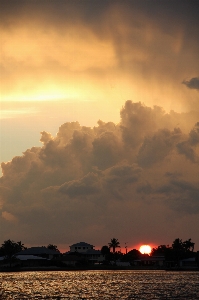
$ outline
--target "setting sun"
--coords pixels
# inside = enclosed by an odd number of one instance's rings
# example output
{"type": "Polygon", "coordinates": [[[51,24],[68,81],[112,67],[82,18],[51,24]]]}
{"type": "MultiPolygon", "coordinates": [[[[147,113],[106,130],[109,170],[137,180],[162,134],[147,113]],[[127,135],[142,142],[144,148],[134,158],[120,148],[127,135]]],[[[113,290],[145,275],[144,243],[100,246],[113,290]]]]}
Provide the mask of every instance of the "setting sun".
{"type": "Polygon", "coordinates": [[[151,247],[148,245],[142,245],[139,250],[142,254],[150,254],[151,252],[151,247]]]}

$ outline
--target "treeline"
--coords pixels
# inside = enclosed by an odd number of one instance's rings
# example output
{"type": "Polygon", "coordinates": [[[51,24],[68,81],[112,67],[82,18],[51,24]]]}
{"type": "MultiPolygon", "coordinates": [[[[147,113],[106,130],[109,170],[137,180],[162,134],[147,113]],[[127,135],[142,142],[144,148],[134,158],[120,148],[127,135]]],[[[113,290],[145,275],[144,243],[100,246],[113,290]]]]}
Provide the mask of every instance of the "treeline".
{"type": "Polygon", "coordinates": [[[190,258],[195,256],[194,249],[195,243],[191,241],[191,238],[187,240],[183,241],[181,241],[183,240],[178,238],[174,240],[171,246],[167,245],[161,245],[156,248],[153,248],[151,254],[152,255],[164,255],[166,260],[170,260],[177,261],[177,262],[182,259],[190,258]]]}
{"type": "MultiPolygon", "coordinates": [[[[183,241],[177,237],[173,242],[171,246],[167,245],[160,245],[157,247],[152,249],[150,256],[164,256],[166,260],[170,260],[178,262],[179,260],[187,258],[194,257],[196,253],[194,251],[194,247],[195,243],[190,239],[183,241]]],[[[125,255],[119,251],[115,251],[119,248],[120,250],[120,243],[117,238],[112,238],[109,244],[101,247],[101,252],[105,257],[107,261],[119,259],[123,261],[130,261],[138,259],[142,256],[148,254],[141,254],[139,250],[135,249],[131,250],[127,252],[127,247],[125,255]]],[[[20,241],[19,242],[15,242],[9,239],[9,240],[4,241],[0,248],[0,256],[4,256],[7,260],[11,261],[16,254],[21,251],[27,249],[24,244],[20,241]]],[[[59,251],[57,246],[52,244],[48,244],[50,245],[44,247],[52,250],[59,251]]]]}
{"type": "Polygon", "coordinates": [[[180,260],[189,258],[198,257],[197,253],[194,250],[195,243],[193,242],[192,242],[191,238],[184,241],[180,238],[176,238],[173,242],[171,246],[169,245],[160,245],[157,247],[153,248],[150,254],[142,254],[139,250],[135,249],[129,251],[125,254],[123,254],[119,251],[114,252],[116,247],[119,247],[119,243],[117,239],[113,239],[113,245],[109,242],[109,247],[107,246],[103,246],[101,251],[106,255],[107,260],[114,259],[119,259],[122,261],[126,261],[131,262],[135,260],[138,260],[144,257],[150,256],[155,257],[161,257],[161,256],[165,258],[165,261],[171,261],[175,262],[176,265],[179,265],[180,260]],[[113,252],[110,252],[110,247],[113,247],[114,244],[115,248],[114,248],[113,248],[113,252]]]}

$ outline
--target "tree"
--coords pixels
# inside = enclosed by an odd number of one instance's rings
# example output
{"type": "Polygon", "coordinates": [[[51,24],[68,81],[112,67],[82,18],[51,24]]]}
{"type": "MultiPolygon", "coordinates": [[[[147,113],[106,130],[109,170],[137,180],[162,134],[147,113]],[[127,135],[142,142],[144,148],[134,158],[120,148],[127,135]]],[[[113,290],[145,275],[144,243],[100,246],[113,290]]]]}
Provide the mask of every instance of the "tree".
{"type": "Polygon", "coordinates": [[[103,245],[101,249],[101,253],[104,257],[104,262],[102,263],[106,264],[109,264],[110,260],[113,260],[113,253],[110,252],[110,248],[106,245],[104,245],[104,247],[103,245]]]}
{"type": "Polygon", "coordinates": [[[183,242],[183,246],[186,253],[187,252],[192,251],[193,253],[195,243],[191,242],[191,238],[183,242]]]}
{"type": "Polygon", "coordinates": [[[131,261],[138,260],[140,258],[141,254],[139,250],[135,249],[132,250],[131,250],[126,254],[124,255],[123,260],[126,261],[131,261]]]}
{"type": "Polygon", "coordinates": [[[157,247],[152,249],[151,254],[151,256],[160,255],[166,255],[166,253],[170,250],[168,249],[172,249],[168,246],[170,245],[160,245],[157,247]]]}
{"type": "Polygon", "coordinates": [[[4,241],[0,249],[1,256],[2,254],[9,262],[11,268],[11,263],[14,258],[15,254],[27,248],[20,242],[22,241],[16,242],[15,242],[9,239],[9,240],[4,241]]]}
{"type": "Polygon", "coordinates": [[[59,251],[56,245],[50,244],[47,246],[48,249],[56,251],[59,251]]]}
{"type": "Polygon", "coordinates": [[[177,252],[182,251],[184,249],[182,239],[177,238],[173,241],[172,245],[172,249],[177,252]]]}
{"type": "Polygon", "coordinates": [[[194,255],[193,252],[195,243],[191,242],[191,239],[185,240],[183,243],[182,239],[176,238],[172,244],[172,249],[171,253],[173,257],[173,258],[179,266],[179,261],[184,258],[194,257],[192,256],[194,255]]]}
{"type": "Polygon", "coordinates": [[[115,253],[115,249],[119,247],[120,247],[120,241],[119,243],[118,239],[114,238],[112,238],[110,243],[109,244],[109,248],[111,249],[112,248],[113,249],[113,253],[115,253]]]}
{"type": "Polygon", "coordinates": [[[107,245],[103,245],[105,246],[102,246],[101,251],[102,255],[109,255],[110,253],[110,249],[107,245]]]}

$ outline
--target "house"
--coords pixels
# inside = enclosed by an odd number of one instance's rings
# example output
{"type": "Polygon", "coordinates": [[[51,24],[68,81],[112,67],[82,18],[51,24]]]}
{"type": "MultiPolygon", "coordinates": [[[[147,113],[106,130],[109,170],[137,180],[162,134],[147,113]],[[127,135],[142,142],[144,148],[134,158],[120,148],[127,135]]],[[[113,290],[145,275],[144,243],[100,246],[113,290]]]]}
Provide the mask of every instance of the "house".
{"type": "Polygon", "coordinates": [[[123,262],[119,260],[115,261],[110,261],[110,264],[113,265],[120,267],[130,267],[131,266],[130,262],[123,262]]]}
{"type": "Polygon", "coordinates": [[[92,263],[100,263],[104,261],[105,260],[105,256],[102,254],[100,250],[91,249],[87,250],[84,254],[84,257],[87,258],[88,261],[92,263]]]}
{"type": "Polygon", "coordinates": [[[56,258],[60,256],[60,252],[58,251],[52,250],[47,248],[47,247],[41,246],[43,247],[32,247],[25,250],[23,250],[17,253],[16,255],[31,255],[48,259],[52,259],[56,258]]]}
{"type": "Polygon", "coordinates": [[[63,264],[67,266],[76,266],[77,264],[81,264],[83,262],[83,258],[81,256],[77,255],[70,255],[66,254],[64,255],[63,255],[60,259],[63,264]]]}
{"type": "Polygon", "coordinates": [[[156,256],[142,255],[139,260],[134,260],[134,265],[137,266],[148,266],[162,268],[164,266],[165,262],[165,257],[163,256],[156,256]]]}
{"type": "Polygon", "coordinates": [[[20,266],[23,267],[32,267],[41,266],[45,266],[49,264],[49,260],[46,258],[41,257],[33,255],[16,255],[16,260],[20,262],[20,266]]]}
{"type": "Polygon", "coordinates": [[[0,263],[2,267],[11,267],[9,266],[16,267],[29,267],[44,266],[49,265],[50,261],[49,259],[37,256],[31,255],[17,255],[13,256],[11,261],[9,261],[4,257],[0,257],[0,263]]]}
{"type": "Polygon", "coordinates": [[[195,257],[193,257],[189,258],[180,260],[180,267],[184,269],[196,269],[198,268],[197,261],[195,257]]]}
{"type": "Polygon", "coordinates": [[[77,253],[81,254],[82,258],[87,261],[91,263],[99,263],[105,260],[105,256],[103,255],[102,254],[100,250],[95,250],[93,245],[89,244],[85,242],[81,242],[74,244],[70,246],[70,250],[68,253],[68,254],[77,252],[77,253]]]}
{"type": "Polygon", "coordinates": [[[82,253],[88,251],[86,250],[91,250],[95,247],[92,245],[84,242],[81,242],[74,244],[68,247],[70,247],[70,252],[78,252],[82,253]]]}

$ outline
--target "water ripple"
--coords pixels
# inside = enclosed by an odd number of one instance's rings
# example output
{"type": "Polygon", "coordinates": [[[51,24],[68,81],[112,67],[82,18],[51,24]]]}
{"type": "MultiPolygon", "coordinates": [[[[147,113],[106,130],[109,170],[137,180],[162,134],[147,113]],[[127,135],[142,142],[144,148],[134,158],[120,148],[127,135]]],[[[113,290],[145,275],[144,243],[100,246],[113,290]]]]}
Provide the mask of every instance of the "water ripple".
{"type": "Polygon", "coordinates": [[[0,300],[12,300],[33,299],[38,300],[42,299],[57,300],[67,299],[74,300],[94,300],[101,299],[105,300],[122,299],[128,300],[132,299],[147,300],[162,300],[177,299],[184,300],[199,299],[199,272],[176,272],[154,271],[66,271],[61,271],[57,272],[30,272],[8,273],[0,273],[0,300]]]}

